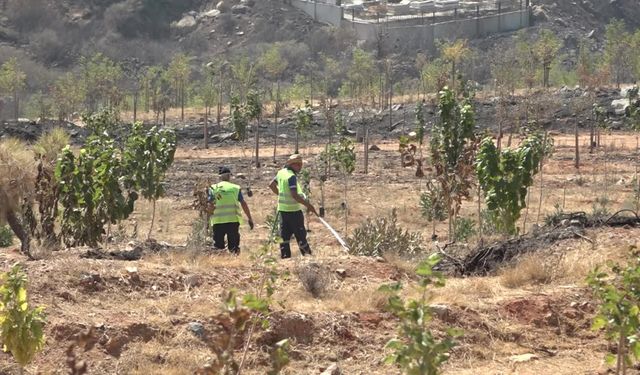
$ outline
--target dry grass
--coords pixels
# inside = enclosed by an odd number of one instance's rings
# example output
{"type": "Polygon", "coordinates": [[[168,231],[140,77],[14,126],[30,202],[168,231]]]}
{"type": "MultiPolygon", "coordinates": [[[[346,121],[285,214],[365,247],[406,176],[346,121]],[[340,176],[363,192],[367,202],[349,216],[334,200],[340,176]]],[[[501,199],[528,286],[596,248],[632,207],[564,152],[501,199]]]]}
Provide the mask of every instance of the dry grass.
{"type": "MultiPolygon", "coordinates": [[[[173,332],[171,337],[130,343],[120,359],[106,357],[103,363],[107,371],[94,365],[95,373],[151,373],[174,374],[191,373],[211,355],[182,325],[169,323],[176,318],[183,322],[205,320],[221,310],[221,298],[226,290],[237,286],[242,294],[253,289],[251,282],[252,265],[251,254],[268,235],[263,219],[271,212],[276,200],[265,188],[278,165],[254,171],[252,182],[255,194],[249,201],[257,227],[253,232],[242,226],[242,252],[240,256],[212,255],[202,247],[149,255],[137,262],[122,262],[78,260],[78,253],[54,253],[46,262],[34,262],[29,266],[46,268],[55,278],[55,282],[32,273],[35,303],[47,303],[51,321],[117,325],[132,322],[144,322],[173,332]],[[89,293],[83,291],[78,282],[86,273],[98,273],[108,281],[103,292],[89,293]],[[145,285],[142,289],[130,288],[122,282],[130,266],[136,266],[145,285]],[[170,282],[191,274],[203,276],[203,285],[189,288],[170,282]],[[56,295],[68,290],[78,301],[65,301],[56,295]]],[[[638,229],[607,228],[586,231],[595,244],[579,239],[562,241],[521,260],[512,267],[506,268],[497,276],[448,279],[445,287],[433,290],[432,303],[460,306],[480,315],[480,319],[501,332],[525,333],[521,341],[515,343],[491,332],[471,332],[454,354],[444,373],[459,374],[537,373],[544,374],[596,373],[604,345],[599,340],[585,339],[581,331],[570,337],[560,336],[553,331],[522,325],[501,314],[500,304],[536,294],[556,296],[567,291],[561,287],[570,284],[571,295],[584,284],[584,278],[594,267],[610,260],[623,262],[639,233],[638,229]],[[524,364],[511,364],[509,357],[529,350],[523,344],[544,348],[558,348],[555,355],[524,364]]],[[[593,200],[607,189],[613,211],[632,194],[630,186],[615,184],[620,178],[634,176],[634,165],[627,161],[636,138],[623,134],[616,135],[615,152],[610,151],[606,169],[603,164],[604,150],[588,155],[586,143],[582,151],[583,163],[579,172],[572,168],[572,136],[557,136],[555,154],[545,166],[540,220],[553,211],[553,204],[565,202],[565,211],[590,210],[593,200]],[[575,177],[584,178],[579,185],[575,177]]],[[[421,231],[425,240],[431,237],[431,227],[416,213],[419,185],[411,168],[401,169],[395,143],[378,143],[383,150],[371,154],[370,175],[362,174],[360,146],[356,173],[350,184],[350,229],[368,217],[387,215],[395,206],[398,210],[398,223],[404,228],[421,231]]],[[[393,282],[388,274],[375,273],[368,265],[358,270],[359,277],[334,278],[321,298],[314,298],[296,277],[278,280],[275,300],[284,304],[283,311],[307,314],[329,314],[332,318],[359,312],[381,312],[388,296],[377,291],[380,285],[393,282]]],[[[383,343],[377,346],[376,338],[388,339],[391,321],[377,328],[348,327],[355,332],[358,328],[358,342],[338,341],[330,345],[358,353],[355,361],[340,358],[344,373],[389,374],[390,368],[376,365],[383,343]]],[[[197,214],[188,208],[190,197],[169,197],[160,202],[154,238],[174,244],[184,244],[197,214]]],[[[342,249],[320,223],[311,219],[310,243],[314,252],[313,260],[334,269],[360,265],[357,260],[341,261],[342,249]]],[[[240,171],[239,165],[248,165],[238,147],[222,147],[208,150],[180,149],[180,161],[214,165],[225,163],[240,171]]],[[[301,358],[296,357],[289,373],[319,373],[318,368],[328,362],[321,356],[326,344],[314,342],[301,358]]],[[[341,180],[334,178],[326,184],[328,221],[339,231],[343,230],[343,211],[338,208],[342,199],[341,180]]],[[[396,268],[405,286],[403,296],[417,298],[412,279],[401,276],[414,274],[415,263],[388,255],[386,262],[396,268]]],[[[133,218],[141,236],[147,235],[151,206],[140,200],[133,218]]],[[[529,204],[527,227],[536,223],[541,182],[536,178],[529,204]]],[[[301,259],[294,244],[294,260],[277,262],[279,270],[292,272],[309,259],[301,259]]],[[[171,176],[172,180],[195,179],[208,173],[180,169],[171,176]]],[[[59,366],[60,358],[46,353],[42,373],[50,373],[59,366]]],[[[475,217],[478,203],[465,201],[461,213],[465,217],[475,217]]],[[[0,259],[7,268],[18,255],[2,252],[0,259]]],[[[440,237],[446,235],[446,222],[436,226],[440,237]]],[[[320,197],[316,182],[312,185],[314,202],[320,197]]],[[[307,149],[312,153],[322,149],[317,144],[307,149]]],[[[125,233],[132,234],[132,223],[128,222],[125,233]]],[[[289,152],[286,145],[280,150],[283,156],[289,152]]]]}
{"type": "Polygon", "coordinates": [[[35,185],[35,179],[36,167],[33,154],[27,147],[25,143],[16,139],[7,139],[0,142],[0,224],[4,222],[5,215],[4,214],[6,210],[15,210],[23,201],[26,198],[30,199],[35,185]]]}
{"type": "Polygon", "coordinates": [[[552,265],[548,259],[542,259],[538,256],[525,256],[513,267],[503,269],[500,274],[500,281],[502,285],[508,288],[517,288],[528,285],[535,284],[548,284],[553,280],[556,273],[556,270],[553,264],[552,265]]]}

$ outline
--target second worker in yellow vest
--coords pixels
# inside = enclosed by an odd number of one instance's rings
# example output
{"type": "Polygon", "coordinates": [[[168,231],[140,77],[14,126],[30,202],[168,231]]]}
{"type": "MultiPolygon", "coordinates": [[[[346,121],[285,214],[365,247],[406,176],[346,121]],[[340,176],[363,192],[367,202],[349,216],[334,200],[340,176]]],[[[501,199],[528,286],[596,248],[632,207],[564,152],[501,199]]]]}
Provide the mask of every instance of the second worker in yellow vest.
{"type": "Polygon", "coordinates": [[[317,215],[316,209],[308,200],[304,194],[297,179],[297,174],[302,169],[303,161],[300,155],[294,154],[289,159],[284,168],[280,170],[272,181],[269,187],[278,197],[278,202],[277,206],[280,219],[280,234],[282,241],[280,245],[281,255],[282,259],[291,258],[290,240],[292,236],[295,236],[302,255],[311,255],[311,249],[307,241],[307,233],[302,208],[305,207],[311,212],[317,215]]]}
{"type": "Polygon", "coordinates": [[[212,185],[209,189],[209,201],[213,203],[213,211],[209,221],[213,229],[213,234],[214,248],[220,250],[225,250],[225,237],[226,237],[229,251],[237,256],[240,251],[240,238],[239,227],[242,220],[240,209],[241,207],[247,217],[250,229],[254,229],[254,225],[249,207],[244,199],[239,186],[230,182],[231,170],[227,167],[219,167],[219,176],[220,182],[212,185]]]}

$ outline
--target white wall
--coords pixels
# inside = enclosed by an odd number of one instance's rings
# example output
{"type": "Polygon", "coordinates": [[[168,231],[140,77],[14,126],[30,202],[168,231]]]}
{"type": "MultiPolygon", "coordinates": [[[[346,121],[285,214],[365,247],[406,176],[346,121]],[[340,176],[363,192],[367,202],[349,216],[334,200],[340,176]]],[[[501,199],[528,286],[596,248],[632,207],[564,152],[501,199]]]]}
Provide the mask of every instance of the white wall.
{"type": "Polygon", "coordinates": [[[473,39],[496,33],[517,30],[530,26],[530,10],[526,9],[478,18],[462,19],[433,24],[421,24],[427,20],[413,19],[399,22],[395,21],[386,25],[382,24],[351,21],[349,13],[343,15],[343,8],[327,3],[304,0],[286,0],[284,1],[303,11],[313,18],[318,22],[327,23],[337,27],[345,27],[353,29],[360,40],[375,42],[380,34],[387,34],[390,42],[403,48],[435,49],[435,40],[473,39]]]}
{"type": "Polygon", "coordinates": [[[327,23],[337,27],[341,25],[343,9],[341,7],[327,3],[302,0],[287,0],[291,5],[305,12],[317,22],[327,23]]]}

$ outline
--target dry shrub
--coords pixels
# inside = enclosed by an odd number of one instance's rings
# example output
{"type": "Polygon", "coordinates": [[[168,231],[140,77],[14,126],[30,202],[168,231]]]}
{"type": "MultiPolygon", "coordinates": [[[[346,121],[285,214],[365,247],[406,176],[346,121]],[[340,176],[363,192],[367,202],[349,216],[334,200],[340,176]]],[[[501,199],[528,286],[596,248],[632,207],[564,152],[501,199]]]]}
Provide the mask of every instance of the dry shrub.
{"type": "Polygon", "coordinates": [[[309,263],[298,266],[295,272],[302,284],[305,290],[315,298],[321,298],[326,292],[331,283],[331,273],[327,268],[317,263],[309,263]]]}
{"type": "Polygon", "coordinates": [[[36,155],[49,163],[54,165],[60,153],[64,147],[70,144],[70,138],[68,133],[62,128],[57,127],[52,130],[42,135],[34,145],[33,149],[36,155]]]}
{"type": "Polygon", "coordinates": [[[0,223],[3,223],[6,216],[6,212],[10,210],[14,211],[18,210],[25,199],[31,199],[35,182],[35,160],[32,152],[28,150],[26,144],[19,140],[15,139],[8,139],[0,142],[0,223]]]}
{"type": "Polygon", "coordinates": [[[519,261],[514,267],[503,269],[500,275],[500,280],[502,285],[508,288],[517,288],[525,285],[536,284],[546,284],[551,282],[556,274],[556,269],[553,263],[538,256],[526,256],[519,261]]]}

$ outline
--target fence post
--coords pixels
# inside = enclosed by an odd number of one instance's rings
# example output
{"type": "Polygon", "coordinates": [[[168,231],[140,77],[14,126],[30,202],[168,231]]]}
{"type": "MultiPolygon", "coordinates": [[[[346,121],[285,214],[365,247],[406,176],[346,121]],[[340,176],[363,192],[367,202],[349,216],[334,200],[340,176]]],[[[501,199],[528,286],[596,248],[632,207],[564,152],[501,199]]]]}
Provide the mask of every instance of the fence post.
{"type": "Polygon", "coordinates": [[[480,37],[481,36],[480,29],[480,18],[479,5],[476,5],[476,18],[475,16],[476,24],[476,37],[480,37]]]}
{"type": "Polygon", "coordinates": [[[501,15],[502,1],[500,0],[498,2],[498,33],[502,31],[501,24],[501,15]]]}

